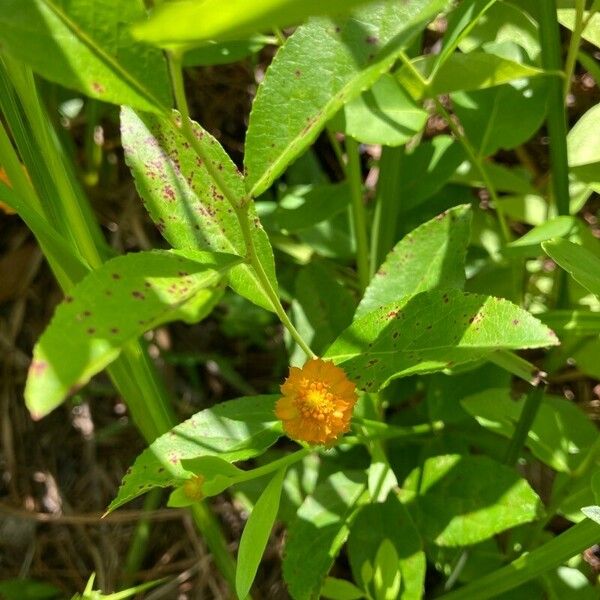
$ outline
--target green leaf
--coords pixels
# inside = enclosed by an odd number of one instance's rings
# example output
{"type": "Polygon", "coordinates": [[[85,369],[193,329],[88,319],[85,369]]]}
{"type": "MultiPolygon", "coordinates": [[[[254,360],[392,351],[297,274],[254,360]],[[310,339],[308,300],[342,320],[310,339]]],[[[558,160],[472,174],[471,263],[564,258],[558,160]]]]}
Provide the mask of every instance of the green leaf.
{"type": "Polygon", "coordinates": [[[130,105],[144,111],[163,112],[171,105],[170,83],[164,57],[160,51],[134,41],[130,34],[128,25],[144,16],[145,10],[142,0],[33,0],[5,0],[0,16],[0,42],[2,49],[28,65],[42,76],[66,87],[80,91],[87,95],[107,102],[130,105]]]}
{"type": "Polygon", "coordinates": [[[414,208],[439,191],[454,174],[465,158],[464,151],[460,144],[451,136],[439,135],[428,141],[420,143],[412,152],[406,154],[402,161],[398,194],[404,211],[414,208]]]}
{"type": "Polygon", "coordinates": [[[528,15],[517,6],[508,2],[498,1],[493,4],[464,37],[459,44],[460,50],[465,53],[478,49],[486,48],[490,43],[502,43],[509,42],[517,44],[526,51],[529,58],[534,61],[539,55],[540,47],[537,23],[528,15]]]}
{"type": "Polygon", "coordinates": [[[366,589],[373,587],[363,577],[365,570],[363,566],[366,562],[371,565],[372,571],[376,573],[376,557],[382,541],[387,539],[397,553],[397,565],[401,573],[401,593],[393,597],[402,600],[418,600],[422,597],[426,568],[425,554],[420,536],[407,510],[399,501],[396,495],[390,494],[385,503],[371,504],[361,508],[352,527],[348,542],[348,554],[354,578],[366,589]]]}
{"type": "Polygon", "coordinates": [[[407,504],[416,521],[420,532],[428,539],[441,546],[465,546],[474,544],[489,538],[498,533],[536,519],[541,505],[539,498],[527,483],[512,469],[483,456],[442,455],[427,459],[422,468],[413,469],[401,488],[401,499],[407,504]]]}
{"type": "Polygon", "coordinates": [[[521,237],[507,245],[511,248],[532,247],[538,250],[541,243],[553,238],[566,236],[577,229],[579,220],[574,217],[570,216],[560,216],[547,220],[543,223],[536,226],[521,237]]]}
{"type": "MultiPolygon", "coordinates": [[[[124,106],[121,115],[122,142],[126,161],[134,176],[137,188],[151,217],[164,237],[173,247],[185,249],[203,249],[245,255],[245,244],[237,216],[222,192],[190,145],[166,117],[138,114],[124,106]]],[[[198,140],[213,163],[217,165],[228,187],[241,199],[245,194],[242,176],[218,142],[198,125],[193,123],[198,140]]],[[[231,271],[230,284],[235,291],[264,308],[273,310],[271,302],[264,293],[252,268],[247,263],[236,267],[231,271]]],[[[259,258],[273,285],[277,287],[273,255],[271,245],[251,204],[249,211],[252,235],[259,258]]]]}
{"type": "Polygon", "coordinates": [[[418,373],[428,373],[484,358],[496,350],[532,348],[550,346],[558,343],[555,334],[530,314],[506,300],[452,290],[426,292],[389,304],[359,318],[342,334],[326,352],[325,356],[341,366],[358,387],[367,391],[375,391],[387,385],[392,379],[418,373]]]}
{"type": "Polygon", "coordinates": [[[376,600],[396,600],[400,591],[401,582],[402,582],[398,556],[395,547],[389,539],[385,538],[381,543],[378,549],[375,557],[374,566],[373,581],[376,600]]]}
{"type": "Polygon", "coordinates": [[[400,241],[388,255],[367,288],[356,312],[356,319],[370,312],[397,299],[433,289],[462,288],[465,280],[464,263],[470,236],[471,212],[469,204],[452,208],[417,228],[400,241]]]}
{"type": "Polygon", "coordinates": [[[380,144],[388,146],[398,146],[403,144],[423,129],[428,117],[428,113],[417,105],[406,93],[392,75],[384,74],[369,90],[349,102],[339,114],[339,124],[336,118],[334,126],[361,143],[374,144],[380,144]]]}
{"type": "MultiPolygon", "coordinates": [[[[263,222],[267,229],[277,229],[289,233],[294,233],[311,227],[317,224],[330,219],[346,209],[350,201],[350,191],[347,183],[309,186],[303,186],[293,189],[281,199],[273,210],[263,216],[263,222]]],[[[274,203],[269,201],[268,204],[272,207],[274,203]]],[[[259,202],[264,206],[268,202],[259,202]]]]}
{"type": "Polygon", "coordinates": [[[350,524],[359,503],[363,500],[366,493],[366,480],[364,473],[355,471],[339,472],[332,475],[317,487],[312,495],[307,497],[298,511],[296,519],[290,524],[283,565],[283,573],[291,596],[296,600],[309,600],[316,595],[336,556],[348,536],[350,524]]]}
{"type": "MultiPolygon", "coordinates": [[[[600,14],[596,13],[592,15],[582,33],[582,38],[600,48],[600,14]]],[[[557,10],[558,22],[562,25],[573,31],[576,19],[576,12],[575,8],[560,8],[557,10]]],[[[584,23],[590,15],[589,11],[584,11],[584,23]]]]}
{"type": "Polygon", "coordinates": [[[359,600],[364,598],[364,593],[352,583],[348,581],[331,577],[327,577],[320,592],[320,597],[332,600],[359,600]]]}
{"type": "Polygon", "coordinates": [[[269,68],[255,98],[247,132],[245,163],[247,171],[246,187],[254,197],[268,189],[276,177],[314,141],[325,124],[346,103],[374,84],[394,64],[399,52],[448,4],[447,0],[408,0],[402,3],[380,2],[372,5],[337,25],[328,20],[318,19],[298,28],[279,51],[269,68]]]}
{"type": "Polygon", "coordinates": [[[133,29],[136,38],[159,46],[166,47],[182,44],[187,45],[196,45],[215,40],[236,40],[263,31],[270,31],[274,28],[297,24],[314,15],[339,14],[347,12],[356,6],[370,0],[329,0],[325,2],[318,0],[253,0],[252,4],[244,0],[230,0],[225,4],[220,0],[182,0],[162,4],[155,9],[149,19],[136,25],[133,29]]]}
{"type": "MultiPolygon", "coordinates": [[[[539,76],[545,73],[540,70],[496,55],[475,51],[468,54],[453,53],[436,74],[433,80],[423,85],[412,69],[405,65],[397,73],[398,82],[416,99],[427,97],[433,97],[451,92],[479,90],[501,85],[514,80],[539,76]]],[[[426,81],[433,68],[436,60],[436,55],[427,55],[413,60],[412,65],[426,81]]]]}
{"type": "MultiPolygon", "coordinates": [[[[539,408],[526,440],[526,445],[538,459],[558,471],[570,473],[574,472],[586,455],[597,437],[597,430],[587,417],[575,404],[558,397],[546,396],[539,408]]],[[[517,423],[524,405],[524,399],[514,400],[509,389],[489,389],[465,398],[460,402],[467,412],[474,416],[482,426],[507,438],[512,438],[517,423]]]]}
{"type": "Polygon", "coordinates": [[[452,95],[453,106],[467,137],[479,156],[489,156],[501,149],[513,149],[531,138],[544,122],[548,95],[547,79],[539,78],[528,81],[521,81],[488,89],[469,92],[460,92],[452,95]]]}
{"type": "Polygon", "coordinates": [[[27,579],[19,578],[17,579],[6,579],[0,582],[0,594],[3,600],[48,600],[61,597],[62,593],[59,589],[48,583],[27,579]]]}
{"type": "Polygon", "coordinates": [[[271,480],[255,505],[245,526],[240,541],[235,584],[238,597],[243,600],[247,597],[254,580],[274,523],[277,516],[285,473],[285,469],[280,469],[271,480]]]}
{"type": "Polygon", "coordinates": [[[600,104],[596,104],[581,117],[569,132],[567,138],[569,165],[578,180],[596,183],[600,182],[600,142],[597,135],[600,125],[600,104]]]}
{"type": "Polygon", "coordinates": [[[221,43],[211,43],[187,52],[183,58],[183,66],[208,66],[228,64],[237,62],[251,55],[259,52],[268,43],[269,39],[263,36],[255,36],[246,40],[238,40],[221,43]]]}
{"type": "Polygon", "coordinates": [[[109,261],[88,275],[74,287],[71,293],[58,308],[50,324],[36,345],[25,391],[26,405],[36,418],[41,418],[59,405],[69,393],[82,385],[116,359],[124,345],[160,324],[180,318],[180,309],[201,292],[204,305],[213,308],[214,291],[206,288],[215,287],[227,272],[240,261],[237,257],[201,252],[151,251],[118,257],[109,261]]]}
{"type": "Polygon", "coordinates": [[[563,239],[555,239],[555,240],[544,242],[542,246],[545,252],[560,266],[566,271],[579,283],[596,296],[600,297],[600,257],[599,257],[584,247],[563,239]]]}
{"type": "Polygon", "coordinates": [[[216,456],[229,462],[244,460],[260,455],[281,436],[281,426],[274,413],[276,394],[241,398],[216,405],[212,408],[201,411],[157,439],[140,455],[124,477],[117,496],[111,503],[107,512],[112,511],[155,487],[179,486],[193,474],[182,466],[181,461],[206,456],[216,456]]]}
{"type": "Polygon", "coordinates": [[[558,333],[572,333],[578,336],[600,336],[600,312],[595,312],[584,310],[555,310],[542,313],[538,316],[545,324],[558,333]]]}

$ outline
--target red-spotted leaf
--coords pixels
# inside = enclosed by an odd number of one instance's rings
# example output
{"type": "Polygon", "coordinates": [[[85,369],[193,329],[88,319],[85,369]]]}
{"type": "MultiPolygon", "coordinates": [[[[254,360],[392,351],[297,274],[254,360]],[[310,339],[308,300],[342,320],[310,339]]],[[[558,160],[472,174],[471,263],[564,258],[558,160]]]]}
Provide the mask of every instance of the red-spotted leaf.
{"type": "MultiPolygon", "coordinates": [[[[137,188],[151,217],[166,240],[174,247],[185,249],[205,249],[245,256],[245,245],[239,221],[224,193],[189,143],[167,118],[146,114],[139,114],[124,106],[121,115],[122,142],[126,161],[134,176],[137,188]]],[[[220,144],[198,125],[193,123],[194,131],[207,156],[220,171],[222,179],[239,200],[245,196],[244,180],[220,144]]],[[[247,263],[231,269],[230,284],[237,292],[264,308],[272,310],[272,304],[264,293],[252,268],[247,263]]],[[[252,205],[249,210],[251,233],[258,256],[273,286],[277,287],[272,248],[252,205]]]]}
{"type": "Polygon", "coordinates": [[[356,317],[360,317],[379,307],[400,298],[436,288],[462,288],[465,280],[464,263],[466,251],[470,236],[471,212],[469,205],[461,205],[453,208],[420,226],[400,241],[388,255],[366,290],[363,298],[356,312],[356,317]]]}
{"type": "Polygon", "coordinates": [[[58,308],[50,324],[36,345],[25,391],[26,404],[33,415],[39,418],[56,408],[70,392],[88,382],[90,378],[116,359],[124,345],[160,324],[177,319],[187,319],[192,316],[186,305],[191,302],[198,319],[205,315],[214,305],[215,287],[230,269],[242,260],[235,256],[203,252],[151,251],[124,255],[108,261],[77,284],[71,293],[58,308]]]}
{"type": "Polygon", "coordinates": [[[483,358],[498,350],[509,350],[550,346],[558,343],[554,333],[529,313],[506,300],[487,296],[464,293],[457,290],[439,291],[435,290],[403,299],[380,308],[358,319],[334,342],[324,355],[343,368],[351,380],[366,391],[375,391],[387,385],[392,379],[418,373],[429,373],[483,358]]]}
{"type": "Polygon", "coordinates": [[[247,134],[245,161],[247,172],[247,188],[254,197],[264,192],[281,173],[313,142],[328,120],[332,118],[344,104],[372,86],[395,63],[399,53],[425,28],[426,24],[450,3],[446,0],[406,0],[402,2],[377,2],[336,23],[326,19],[317,19],[297,29],[280,50],[268,70],[254,101],[247,134]]]}

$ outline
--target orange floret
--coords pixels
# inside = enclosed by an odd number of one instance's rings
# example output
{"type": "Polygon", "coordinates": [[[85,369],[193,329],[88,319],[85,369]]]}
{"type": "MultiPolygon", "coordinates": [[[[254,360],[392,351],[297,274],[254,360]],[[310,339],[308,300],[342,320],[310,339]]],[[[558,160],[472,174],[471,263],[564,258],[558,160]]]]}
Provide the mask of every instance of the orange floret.
{"type": "Polygon", "coordinates": [[[281,386],[282,397],[277,401],[275,411],[277,417],[282,420],[284,430],[289,437],[312,444],[326,444],[336,440],[339,436],[348,430],[353,409],[357,399],[355,384],[349,381],[344,371],[329,361],[316,358],[310,360],[301,368],[291,367],[289,376],[281,386]]]}

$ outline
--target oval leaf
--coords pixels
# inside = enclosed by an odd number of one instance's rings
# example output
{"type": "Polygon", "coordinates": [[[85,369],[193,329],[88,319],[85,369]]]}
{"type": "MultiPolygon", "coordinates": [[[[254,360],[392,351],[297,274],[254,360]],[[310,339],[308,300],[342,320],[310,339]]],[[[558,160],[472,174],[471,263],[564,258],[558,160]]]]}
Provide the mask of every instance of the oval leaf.
{"type": "Polygon", "coordinates": [[[348,535],[350,524],[360,502],[366,493],[366,478],[363,472],[336,472],[317,487],[312,495],[307,497],[298,510],[296,518],[290,525],[283,564],[284,578],[288,585],[291,596],[296,600],[310,600],[317,594],[336,556],[348,535]]]}
{"type": "Polygon", "coordinates": [[[356,6],[370,0],[301,0],[254,0],[250,3],[246,0],[229,0],[225,3],[220,0],[191,0],[165,3],[156,8],[149,19],[133,27],[134,35],[139,39],[164,47],[181,44],[192,45],[206,43],[212,40],[237,40],[261,31],[270,31],[274,28],[296,24],[314,15],[337,14],[347,12],[356,6]]]}
{"type": "MultiPolygon", "coordinates": [[[[50,324],[36,345],[25,391],[26,404],[36,419],[40,418],[58,406],[70,392],[79,387],[117,358],[123,346],[159,324],[181,318],[186,303],[206,288],[216,285],[232,266],[240,262],[238,257],[200,252],[151,251],[122,256],[109,261],[81,280],[58,308],[50,324]]],[[[212,307],[214,292],[206,290],[202,303],[212,307]]]]}
{"type": "Polygon", "coordinates": [[[600,297],[600,258],[589,250],[584,247],[563,239],[556,239],[542,244],[544,251],[579,283],[590,292],[600,297]]]}
{"type": "Polygon", "coordinates": [[[324,355],[341,366],[358,387],[367,391],[376,391],[389,383],[392,379],[413,374],[435,372],[460,364],[484,358],[495,350],[534,348],[558,344],[555,334],[532,315],[506,300],[492,297],[465,293],[455,290],[425,292],[382,307],[356,320],[334,343],[324,355]]]}
{"type": "Polygon", "coordinates": [[[442,455],[427,459],[423,467],[413,470],[402,486],[401,497],[409,506],[421,533],[429,540],[441,546],[463,546],[475,544],[507,529],[532,521],[537,518],[541,504],[538,497],[526,481],[512,469],[483,456],[442,455]]]}

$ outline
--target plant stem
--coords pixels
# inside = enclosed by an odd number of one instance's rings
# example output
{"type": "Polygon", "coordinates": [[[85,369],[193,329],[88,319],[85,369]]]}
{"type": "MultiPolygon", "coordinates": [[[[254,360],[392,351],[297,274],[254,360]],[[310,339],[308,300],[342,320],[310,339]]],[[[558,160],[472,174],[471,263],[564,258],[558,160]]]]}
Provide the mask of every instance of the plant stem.
{"type": "Polygon", "coordinates": [[[546,386],[542,384],[531,390],[527,396],[518,422],[510,441],[504,461],[508,466],[514,466],[526,441],[528,434],[537,414],[544,395],[546,386]]]}
{"type": "Polygon", "coordinates": [[[247,481],[261,477],[284,468],[287,468],[293,464],[302,460],[312,452],[315,450],[312,448],[303,448],[295,452],[257,468],[245,471],[244,475],[241,475],[237,481],[247,481]]]}
{"type": "Polygon", "coordinates": [[[440,421],[425,424],[403,427],[390,425],[385,422],[361,418],[363,417],[353,416],[352,423],[358,425],[378,434],[377,437],[390,439],[395,438],[414,438],[432,434],[444,429],[444,423],[440,421]]]}
{"type": "Polygon", "coordinates": [[[377,269],[383,262],[386,256],[392,249],[396,240],[396,234],[398,226],[399,215],[402,209],[402,199],[400,195],[402,167],[406,153],[405,145],[398,147],[383,147],[379,164],[379,176],[377,186],[377,197],[371,233],[370,275],[374,275],[377,269]]]}
{"type": "MultiPolygon", "coordinates": [[[[551,172],[554,193],[558,215],[569,215],[569,193],[566,116],[562,81],[560,76],[550,75],[548,95],[549,101],[547,121],[547,125],[550,141],[550,150],[551,172]]],[[[539,3],[540,25],[541,59],[543,68],[552,73],[560,72],[562,67],[561,60],[561,45],[557,14],[556,0],[546,0],[539,3]]]]}
{"type": "Polygon", "coordinates": [[[222,192],[237,216],[245,242],[247,262],[252,266],[264,292],[273,306],[273,310],[290,333],[292,337],[304,352],[309,359],[316,356],[293,325],[282,306],[278,293],[274,288],[257,254],[250,227],[248,212],[251,198],[247,196],[240,198],[233,192],[219,171],[208,157],[193,131],[184,88],[181,57],[173,53],[169,53],[169,63],[175,98],[177,107],[181,115],[181,125],[174,124],[181,132],[197,154],[203,161],[203,165],[222,192]]]}
{"type": "MultiPolygon", "coordinates": [[[[495,207],[500,225],[501,232],[505,242],[509,242],[511,238],[510,231],[507,224],[503,208],[500,202],[494,186],[488,174],[484,164],[483,158],[478,155],[465,135],[462,133],[437,97],[433,98],[438,113],[443,116],[455,137],[463,147],[470,161],[479,173],[495,207]]],[[[418,80],[425,90],[430,84],[414,66],[409,57],[402,52],[398,55],[402,62],[418,80]]]]}
{"type": "Polygon", "coordinates": [[[366,220],[366,213],[363,201],[362,186],[362,177],[360,164],[359,147],[358,143],[347,135],[346,140],[347,166],[347,174],[351,192],[351,203],[353,222],[353,227],[356,246],[358,278],[361,290],[364,291],[369,283],[369,275],[370,271],[369,262],[369,249],[366,220]]]}
{"type": "Polygon", "coordinates": [[[511,241],[511,235],[507,223],[505,213],[494,186],[488,174],[482,157],[478,155],[468,139],[461,131],[438,99],[434,98],[437,111],[444,117],[455,137],[463,147],[469,159],[480,175],[493,203],[497,213],[502,235],[505,243],[511,241]]]}
{"type": "Polygon", "coordinates": [[[578,51],[585,25],[584,22],[585,0],[575,0],[575,21],[573,31],[571,36],[564,69],[565,74],[563,94],[565,100],[569,92],[576,62],[578,51]]]}

